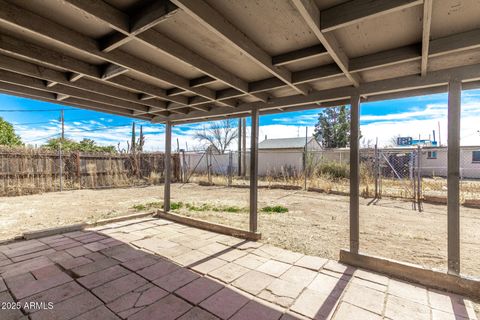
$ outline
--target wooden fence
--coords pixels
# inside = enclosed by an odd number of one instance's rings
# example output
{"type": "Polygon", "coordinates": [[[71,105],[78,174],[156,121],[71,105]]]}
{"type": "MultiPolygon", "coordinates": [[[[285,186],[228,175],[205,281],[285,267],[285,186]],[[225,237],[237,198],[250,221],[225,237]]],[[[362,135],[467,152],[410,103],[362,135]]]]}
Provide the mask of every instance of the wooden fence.
{"type": "MultiPolygon", "coordinates": [[[[164,159],[164,153],[113,154],[97,153],[64,152],[60,156],[60,153],[42,149],[18,148],[0,148],[0,196],[12,196],[64,190],[109,188],[159,184],[163,181],[164,159]]],[[[180,163],[178,154],[172,154],[172,177],[174,181],[180,178],[180,163]]]]}

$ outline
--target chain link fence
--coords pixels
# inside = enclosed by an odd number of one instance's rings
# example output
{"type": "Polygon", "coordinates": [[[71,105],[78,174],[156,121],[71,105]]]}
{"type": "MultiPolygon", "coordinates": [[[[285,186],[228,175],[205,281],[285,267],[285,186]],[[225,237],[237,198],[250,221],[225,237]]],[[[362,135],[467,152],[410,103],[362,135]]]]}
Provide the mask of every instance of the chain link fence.
{"type": "MultiPolygon", "coordinates": [[[[448,147],[427,147],[415,146],[406,148],[372,148],[360,150],[360,194],[366,198],[371,198],[377,201],[383,197],[397,198],[412,201],[412,208],[421,211],[425,202],[445,204],[447,200],[447,159],[448,147]]],[[[283,187],[287,189],[304,189],[321,192],[348,195],[349,191],[349,148],[341,149],[306,151],[302,149],[282,150],[259,150],[258,170],[260,187],[283,187]]],[[[210,150],[180,152],[180,158],[183,182],[198,182],[202,184],[236,186],[248,185],[249,165],[249,151],[245,154],[234,151],[228,151],[223,154],[217,154],[210,150]]],[[[478,205],[480,197],[480,147],[462,147],[460,156],[461,196],[462,203],[466,205],[478,205]]]]}

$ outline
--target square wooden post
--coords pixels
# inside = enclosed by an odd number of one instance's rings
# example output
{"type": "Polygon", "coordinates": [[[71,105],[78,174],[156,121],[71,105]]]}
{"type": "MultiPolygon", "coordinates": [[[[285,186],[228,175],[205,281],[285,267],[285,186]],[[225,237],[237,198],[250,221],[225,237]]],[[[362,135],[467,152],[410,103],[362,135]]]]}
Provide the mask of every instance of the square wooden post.
{"type": "Polygon", "coordinates": [[[447,186],[448,190],[447,203],[448,229],[448,273],[458,275],[460,272],[460,198],[459,190],[460,162],[460,127],[461,105],[461,80],[453,79],[449,82],[448,95],[448,179],[447,186]]]}
{"type": "Polygon", "coordinates": [[[170,195],[171,173],[171,149],[172,127],[171,122],[166,122],[165,129],[165,145],[164,168],[164,211],[169,213],[170,209],[170,195]]]}
{"type": "Polygon", "coordinates": [[[359,158],[359,133],[360,95],[355,95],[351,97],[351,109],[350,138],[350,205],[349,209],[350,217],[350,252],[355,253],[359,253],[359,187],[360,181],[359,158]]]}
{"type": "Polygon", "coordinates": [[[250,232],[257,232],[257,225],[258,219],[257,212],[258,190],[258,139],[259,123],[259,119],[258,108],[253,108],[251,114],[251,137],[250,160],[250,225],[250,232]]]}

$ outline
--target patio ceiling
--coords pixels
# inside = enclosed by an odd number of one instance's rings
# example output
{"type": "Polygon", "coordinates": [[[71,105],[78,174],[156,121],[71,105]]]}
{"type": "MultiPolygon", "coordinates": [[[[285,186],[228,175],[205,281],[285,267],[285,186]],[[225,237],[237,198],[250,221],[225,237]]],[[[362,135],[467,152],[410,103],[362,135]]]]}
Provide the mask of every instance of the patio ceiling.
{"type": "Polygon", "coordinates": [[[297,0],[260,1],[246,0],[181,0],[161,1],[125,0],[31,0],[0,0],[0,92],[157,122],[180,123],[249,115],[253,107],[263,114],[349,103],[350,96],[358,94],[367,101],[447,91],[447,82],[453,77],[462,81],[464,89],[480,87],[480,7],[477,0],[377,0],[331,0],[327,1],[297,0]]]}

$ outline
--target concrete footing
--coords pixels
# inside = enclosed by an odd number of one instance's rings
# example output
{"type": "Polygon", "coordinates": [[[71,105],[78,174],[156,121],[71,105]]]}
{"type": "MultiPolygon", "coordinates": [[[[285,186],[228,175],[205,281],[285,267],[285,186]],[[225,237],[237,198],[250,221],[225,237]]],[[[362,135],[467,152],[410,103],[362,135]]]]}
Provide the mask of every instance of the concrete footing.
{"type": "Polygon", "coordinates": [[[205,230],[223,234],[254,241],[261,239],[261,233],[248,231],[225,226],[200,220],[171,213],[167,213],[159,210],[155,216],[156,217],[161,218],[205,230]]]}
{"type": "Polygon", "coordinates": [[[438,289],[443,290],[477,299],[480,299],[480,279],[476,279],[444,273],[442,272],[424,268],[417,265],[404,263],[384,258],[375,257],[358,253],[352,253],[346,250],[340,250],[340,262],[361,268],[381,273],[411,282],[438,289]]]}

